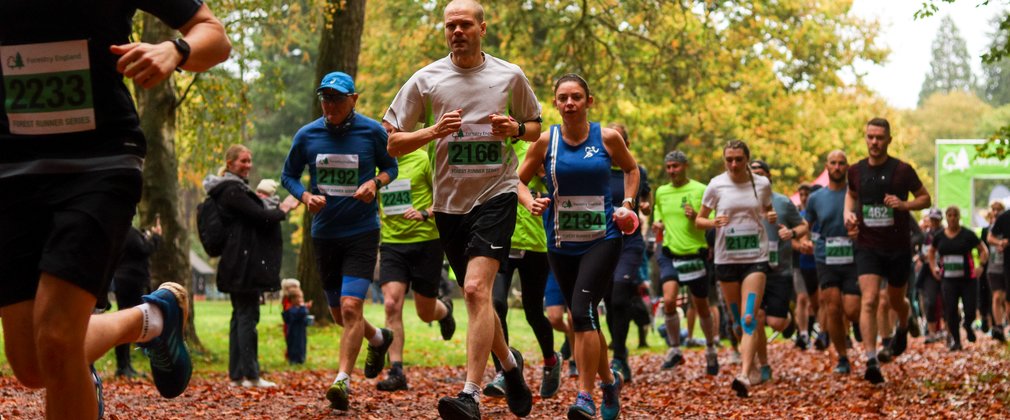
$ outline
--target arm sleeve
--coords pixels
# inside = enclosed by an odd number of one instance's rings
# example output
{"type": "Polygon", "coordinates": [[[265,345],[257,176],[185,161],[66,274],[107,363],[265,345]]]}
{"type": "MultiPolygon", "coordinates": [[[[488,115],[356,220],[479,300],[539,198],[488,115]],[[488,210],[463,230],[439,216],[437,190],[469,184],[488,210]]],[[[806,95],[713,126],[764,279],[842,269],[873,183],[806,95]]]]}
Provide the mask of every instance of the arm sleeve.
{"type": "Polygon", "coordinates": [[[719,201],[718,195],[716,191],[717,187],[711,184],[709,184],[706,188],[703,194],[702,199],[702,205],[711,209],[715,212],[717,210],[719,201]]]}
{"type": "Polygon", "coordinates": [[[517,73],[512,91],[512,101],[510,105],[509,114],[520,122],[535,121],[541,119],[541,107],[532,89],[528,80],[521,70],[517,68],[517,73]]]}
{"type": "Polygon", "coordinates": [[[306,189],[301,182],[301,176],[307,161],[302,151],[302,142],[300,134],[296,134],[293,140],[292,145],[283,167],[281,175],[281,183],[288,192],[300,200],[306,189]]]}
{"type": "Polygon", "coordinates": [[[969,234],[967,239],[971,248],[976,248],[979,244],[981,242],[978,236],[973,231],[963,228],[969,234]]]}
{"type": "Polygon", "coordinates": [[[136,3],[138,8],[157,17],[173,29],[178,29],[185,25],[196,13],[204,3],[202,0],[141,0],[136,3]]]}
{"type": "Polygon", "coordinates": [[[923,185],[915,170],[908,164],[904,163],[902,166],[904,176],[907,181],[908,188],[910,193],[914,193],[924,186],[923,185]]]}
{"type": "Polygon", "coordinates": [[[222,194],[220,198],[219,204],[244,222],[258,226],[264,226],[282,221],[286,218],[286,214],[278,209],[266,209],[258,198],[254,200],[243,188],[239,188],[232,187],[226,189],[222,194]]]}
{"type": "Polygon", "coordinates": [[[806,210],[803,218],[810,224],[812,229],[814,222],[815,224],[817,220],[816,205],[814,204],[816,201],[812,196],[808,200],[806,210]]]}
{"type": "Polygon", "coordinates": [[[141,235],[141,251],[145,256],[149,256],[153,254],[157,250],[160,245],[161,240],[161,236],[157,234],[152,234],[150,239],[144,240],[143,235],[141,235]]]}
{"type": "MultiPolygon", "coordinates": [[[[404,84],[396,95],[383,117],[383,121],[392,125],[399,131],[412,132],[422,117],[422,112],[426,110],[424,103],[424,99],[420,92],[417,80],[417,73],[404,84]]],[[[426,119],[431,120],[434,118],[430,115],[425,115],[426,119]]],[[[434,121],[424,121],[431,124],[434,121]]]]}
{"type": "MultiPolygon", "coordinates": [[[[789,228],[793,228],[802,224],[804,219],[799,213],[798,209],[796,207],[791,201],[787,201],[786,210],[786,224],[789,228]]],[[[808,211],[809,214],[809,208],[808,211]]]]}
{"type": "Polygon", "coordinates": [[[848,189],[858,195],[859,191],[859,184],[860,184],[858,171],[857,170],[857,165],[853,165],[849,167],[847,175],[848,183],[848,189]]]}

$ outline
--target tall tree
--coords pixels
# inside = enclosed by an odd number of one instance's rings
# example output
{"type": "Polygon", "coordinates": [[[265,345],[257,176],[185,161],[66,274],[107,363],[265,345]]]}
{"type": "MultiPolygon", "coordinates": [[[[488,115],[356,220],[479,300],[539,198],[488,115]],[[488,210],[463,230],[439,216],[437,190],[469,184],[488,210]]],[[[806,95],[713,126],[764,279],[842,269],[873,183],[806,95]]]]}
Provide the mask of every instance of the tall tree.
{"type": "MultiPolygon", "coordinates": [[[[985,82],[983,92],[985,100],[990,104],[997,107],[1008,104],[1010,104],[1010,59],[1004,57],[998,60],[989,62],[984,60],[982,66],[985,77],[985,82]]],[[[1000,16],[996,16],[992,21],[994,28],[990,35],[991,40],[989,44],[990,50],[1002,50],[1007,48],[1008,33],[1000,29],[1004,18],[1000,16]]]]}
{"type": "MultiPolygon", "coordinates": [[[[160,218],[163,228],[163,242],[151,259],[151,277],[158,284],[169,281],[181,283],[190,291],[192,278],[189,261],[190,244],[186,225],[179,213],[179,190],[178,163],[175,152],[177,98],[173,77],[147,90],[135,83],[134,88],[140,120],[140,125],[147,139],[147,153],[143,174],[143,193],[139,207],[141,225],[154,225],[155,219],[160,218]]],[[[141,42],[158,43],[176,36],[176,32],[151,14],[143,14],[141,42]]],[[[185,334],[188,342],[194,348],[203,349],[192,319],[194,315],[192,300],[190,300],[190,327],[185,334]]]]}
{"type": "MultiPolygon", "coordinates": [[[[341,71],[355,77],[358,69],[358,57],[361,50],[361,37],[365,21],[365,0],[327,0],[324,10],[324,23],[321,28],[321,33],[315,81],[321,80],[324,75],[333,71],[341,71]]],[[[302,241],[298,262],[298,272],[307,298],[319,302],[326,302],[315,260],[315,253],[308,235],[303,234],[306,240],[302,241]]],[[[327,305],[317,304],[310,309],[319,323],[328,323],[330,319],[327,305]]],[[[312,214],[306,211],[302,224],[305,234],[310,230],[312,214]]],[[[320,118],[322,112],[317,99],[312,108],[312,119],[320,118]]]]}
{"type": "Polygon", "coordinates": [[[954,91],[972,91],[976,89],[975,78],[970,65],[971,59],[967,50],[966,42],[961,36],[953,19],[948,15],[942,19],[935,38],[932,44],[932,58],[930,70],[927,74],[920,91],[919,104],[921,105],[934,93],[946,93],[954,91]]]}
{"type": "MultiPolygon", "coordinates": [[[[1005,159],[1010,158],[1010,124],[1005,124],[994,131],[989,137],[989,141],[976,147],[979,158],[990,158],[1005,159]]],[[[983,53],[981,57],[983,65],[991,65],[1010,57],[1010,43],[1004,42],[995,42],[990,45],[989,52],[983,53]]],[[[920,9],[913,14],[917,20],[930,17],[939,11],[938,2],[953,3],[958,0],[924,0],[920,9]]],[[[1002,12],[994,19],[998,22],[997,34],[993,37],[1006,39],[1010,32],[1010,13],[1002,12]]],[[[982,0],[977,6],[989,5],[991,0],[982,0]]]]}

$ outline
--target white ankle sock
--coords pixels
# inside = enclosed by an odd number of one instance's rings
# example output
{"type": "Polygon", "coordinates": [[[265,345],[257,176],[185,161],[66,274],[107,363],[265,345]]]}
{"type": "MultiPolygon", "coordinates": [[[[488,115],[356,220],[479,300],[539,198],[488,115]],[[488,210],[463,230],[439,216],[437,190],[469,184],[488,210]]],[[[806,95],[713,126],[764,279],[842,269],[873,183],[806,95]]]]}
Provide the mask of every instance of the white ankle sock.
{"type": "Polygon", "coordinates": [[[346,381],[349,386],[350,382],[350,378],[348,374],[344,372],[339,372],[335,380],[334,379],[334,383],[342,381],[346,381]]]}
{"type": "Polygon", "coordinates": [[[377,347],[382,345],[384,341],[381,329],[375,328],[376,332],[374,336],[370,337],[367,339],[370,345],[377,347]]]}
{"type": "Polygon", "coordinates": [[[517,361],[514,355],[511,350],[509,350],[507,359],[500,361],[502,366],[503,371],[509,371],[517,366],[517,361]]]}
{"type": "Polygon", "coordinates": [[[137,343],[142,343],[150,341],[162,334],[164,323],[164,317],[162,312],[158,306],[147,303],[143,303],[135,308],[140,310],[143,316],[142,320],[140,336],[136,340],[137,343]]]}
{"type": "Polygon", "coordinates": [[[481,398],[481,390],[480,386],[475,383],[469,381],[464,384],[463,392],[473,395],[475,400],[479,403],[481,398]]]}

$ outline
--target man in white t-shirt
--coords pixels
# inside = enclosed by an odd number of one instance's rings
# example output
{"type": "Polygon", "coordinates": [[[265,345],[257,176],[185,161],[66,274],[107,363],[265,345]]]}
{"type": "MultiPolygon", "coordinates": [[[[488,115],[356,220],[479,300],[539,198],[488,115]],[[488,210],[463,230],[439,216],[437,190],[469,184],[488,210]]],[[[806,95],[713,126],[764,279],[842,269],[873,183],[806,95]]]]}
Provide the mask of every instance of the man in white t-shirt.
{"type": "Polygon", "coordinates": [[[506,141],[509,137],[535,142],[540,132],[540,107],[526,77],[518,66],[481,52],[481,40],[486,33],[483,8],[473,0],[454,0],[444,10],[444,24],[446,41],[451,51],[448,56],[432,63],[415,73],[399,91],[382,120],[390,133],[388,149],[392,156],[403,155],[435,141],[434,215],[443,248],[463,290],[469,318],[467,337],[467,376],[463,391],[456,397],[443,397],[438,404],[440,416],[449,419],[479,419],[480,382],[491,351],[501,360],[506,381],[506,398],[511,412],[522,418],[531,411],[532,396],[522,375],[523,361],[520,353],[506,344],[500,322],[494,313],[491,300],[492,285],[500,264],[508,257],[517,209],[517,157],[506,141]]]}

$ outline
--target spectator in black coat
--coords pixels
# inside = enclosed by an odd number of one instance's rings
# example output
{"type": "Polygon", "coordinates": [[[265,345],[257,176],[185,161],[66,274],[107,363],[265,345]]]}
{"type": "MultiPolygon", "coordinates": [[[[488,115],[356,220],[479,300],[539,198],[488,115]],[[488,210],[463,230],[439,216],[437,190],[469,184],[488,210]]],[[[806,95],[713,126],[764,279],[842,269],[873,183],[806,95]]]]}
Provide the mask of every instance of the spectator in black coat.
{"type": "MultiPolygon", "coordinates": [[[[158,219],[154,226],[144,231],[131,227],[125,238],[121,257],[113,278],[113,287],[118,309],[122,310],[143,304],[142,296],[150,292],[149,258],[157,249],[161,241],[162,227],[158,219]]],[[[130,351],[131,344],[122,344],[115,347],[115,352],[117,367],[114,375],[118,377],[134,378],[141,375],[132,366],[131,362],[130,351]]]]}
{"type": "Polygon", "coordinates": [[[280,288],[280,267],[282,256],[282,245],[280,223],[299,202],[291,196],[275,208],[267,208],[264,203],[248,185],[248,177],[252,167],[252,152],[244,146],[234,144],[226,151],[226,165],[218,176],[210,175],[203,182],[205,190],[220,208],[227,234],[227,240],[218,265],[217,286],[219,290],[230,294],[233,309],[230,327],[229,358],[229,377],[233,385],[248,387],[274,387],[274,383],[260,378],[258,359],[258,340],[256,328],[260,317],[259,310],[260,297],[263,292],[275,291],[280,288]]]}

